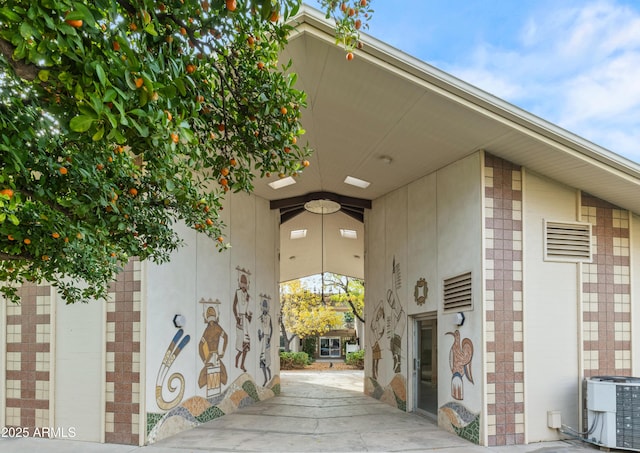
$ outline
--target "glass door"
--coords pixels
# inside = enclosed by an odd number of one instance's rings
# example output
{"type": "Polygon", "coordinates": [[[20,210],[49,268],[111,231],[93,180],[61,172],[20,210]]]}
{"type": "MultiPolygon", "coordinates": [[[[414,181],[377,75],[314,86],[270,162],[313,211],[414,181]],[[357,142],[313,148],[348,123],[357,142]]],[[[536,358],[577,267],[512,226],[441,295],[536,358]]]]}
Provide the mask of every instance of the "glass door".
{"type": "Polygon", "coordinates": [[[416,343],[417,349],[416,354],[417,358],[416,363],[416,406],[417,408],[430,414],[437,415],[438,405],[438,393],[437,384],[438,380],[437,357],[437,319],[416,320],[416,343]]]}
{"type": "Polygon", "coordinates": [[[341,357],[341,351],[340,338],[330,337],[320,337],[320,357],[341,357]]]}

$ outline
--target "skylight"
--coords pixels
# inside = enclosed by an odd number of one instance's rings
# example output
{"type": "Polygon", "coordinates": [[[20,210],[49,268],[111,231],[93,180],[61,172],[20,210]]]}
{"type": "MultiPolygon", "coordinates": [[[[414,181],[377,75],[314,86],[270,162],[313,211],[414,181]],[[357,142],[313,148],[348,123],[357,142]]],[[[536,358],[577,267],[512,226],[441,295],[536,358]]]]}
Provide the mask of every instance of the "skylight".
{"type": "Polygon", "coordinates": [[[276,190],[296,183],[295,179],[291,177],[287,177],[272,182],[268,184],[271,188],[276,190]]]}
{"type": "Polygon", "coordinates": [[[343,238],[350,239],[357,239],[357,233],[355,230],[347,229],[340,229],[340,233],[343,238]]]}
{"type": "Polygon", "coordinates": [[[305,238],[307,234],[307,229],[301,229],[297,230],[291,230],[290,233],[290,239],[298,239],[305,238]]]}
{"type": "Polygon", "coordinates": [[[344,181],[347,185],[348,184],[361,188],[367,188],[370,184],[370,182],[353,177],[349,176],[347,176],[344,181]]]}

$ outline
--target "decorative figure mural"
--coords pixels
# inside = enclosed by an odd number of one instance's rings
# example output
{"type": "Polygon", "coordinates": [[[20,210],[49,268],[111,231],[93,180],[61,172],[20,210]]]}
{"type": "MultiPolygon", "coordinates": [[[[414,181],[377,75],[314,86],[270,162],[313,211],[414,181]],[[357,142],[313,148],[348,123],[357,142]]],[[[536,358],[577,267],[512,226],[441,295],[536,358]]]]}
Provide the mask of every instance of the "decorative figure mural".
{"type": "Polygon", "coordinates": [[[203,363],[203,367],[199,373],[198,384],[200,388],[206,387],[206,393],[207,397],[220,394],[222,385],[226,385],[227,381],[227,373],[226,368],[222,360],[226,351],[228,340],[228,336],[219,323],[219,314],[214,306],[222,304],[219,300],[215,300],[209,299],[208,301],[203,298],[199,301],[203,306],[203,316],[206,326],[203,332],[199,345],[199,355],[203,363]]]}
{"type": "Polygon", "coordinates": [[[455,434],[476,444],[480,444],[480,414],[473,412],[458,402],[448,402],[438,409],[438,425],[455,434]]]}
{"type": "Polygon", "coordinates": [[[259,319],[260,323],[258,330],[258,339],[260,342],[260,368],[262,368],[264,376],[264,387],[267,383],[271,378],[271,343],[273,331],[272,319],[269,313],[269,306],[270,296],[261,294],[261,305],[262,313],[259,319]]]}
{"type": "Polygon", "coordinates": [[[424,304],[428,296],[428,285],[425,278],[420,278],[417,282],[414,289],[414,299],[416,303],[420,306],[424,304]]]}
{"type": "Polygon", "coordinates": [[[183,329],[179,329],[174,336],[166,351],[156,379],[156,401],[159,408],[163,410],[169,410],[179,404],[184,396],[185,386],[185,380],[182,374],[176,372],[172,374],[166,382],[168,390],[171,394],[178,392],[172,400],[166,401],[162,393],[166,377],[171,366],[182,350],[186,346],[190,340],[189,334],[182,338],[184,332],[183,329]],[[178,384],[174,385],[175,380],[178,384]]]}
{"type": "Polygon", "coordinates": [[[233,304],[233,311],[236,321],[236,351],[235,366],[246,372],[245,364],[246,356],[250,349],[249,323],[251,322],[253,314],[249,309],[250,301],[250,296],[248,291],[249,287],[249,281],[250,271],[237,267],[238,273],[238,288],[235,293],[233,304]]]}
{"type": "Polygon", "coordinates": [[[370,327],[371,331],[371,338],[373,339],[372,352],[372,378],[376,380],[378,379],[378,372],[379,362],[382,356],[381,348],[379,343],[383,336],[385,331],[385,314],[382,299],[376,308],[375,315],[370,327]]]}
{"type": "Polygon", "coordinates": [[[394,373],[401,373],[402,336],[407,322],[405,312],[401,305],[397,292],[401,287],[401,278],[399,264],[396,264],[394,256],[392,267],[392,289],[387,290],[387,301],[392,311],[387,318],[387,335],[390,340],[390,347],[393,358],[393,369],[394,373]]]}
{"type": "Polygon", "coordinates": [[[459,330],[456,329],[454,332],[446,332],[447,335],[452,335],[454,340],[450,350],[449,359],[450,368],[452,373],[451,390],[452,397],[457,400],[464,400],[463,385],[463,377],[466,377],[472,384],[474,383],[471,368],[471,363],[473,356],[474,347],[472,341],[468,338],[461,339],[459,330]]]}

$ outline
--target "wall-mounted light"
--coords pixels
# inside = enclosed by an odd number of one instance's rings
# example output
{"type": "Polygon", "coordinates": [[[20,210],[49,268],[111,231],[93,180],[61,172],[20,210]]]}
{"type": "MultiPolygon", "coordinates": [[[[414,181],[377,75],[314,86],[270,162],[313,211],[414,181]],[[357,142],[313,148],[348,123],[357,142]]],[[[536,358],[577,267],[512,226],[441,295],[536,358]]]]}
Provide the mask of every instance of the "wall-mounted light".
{"type": "Polygon", "coordinates": [[[173,319],[173,323],[176,328],[180,328],[184,327],[186,323],[186,319],[185,316],[178,314],[176,314],[173,319]]]}
{"type": "Polygon", "coordinates": [[[465,316],[463,312],[459,312],[457,313],[456,314],[456,325],[460,327],[461,326],[464,324],[465,320],[465,316]]]}

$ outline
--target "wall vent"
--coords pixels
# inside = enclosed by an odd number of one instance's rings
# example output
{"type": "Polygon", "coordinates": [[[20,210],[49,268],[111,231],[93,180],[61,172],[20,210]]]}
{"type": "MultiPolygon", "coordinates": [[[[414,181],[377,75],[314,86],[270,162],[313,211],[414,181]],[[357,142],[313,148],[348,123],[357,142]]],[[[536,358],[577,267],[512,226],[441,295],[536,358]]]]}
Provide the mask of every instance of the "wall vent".
{"type": "Polygon", "coordinates": [[[592,260],[591,224],[586,223],[545,221],[545,260],[554,261],[589,262],[592,260]]]}
{"type": "Polygon", "coordinates": [[[449,278],[444,280],[444,297],[443,312],[457,312],[472,309],[472,277],[471,272],[449,278]]]}

